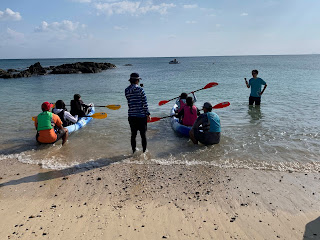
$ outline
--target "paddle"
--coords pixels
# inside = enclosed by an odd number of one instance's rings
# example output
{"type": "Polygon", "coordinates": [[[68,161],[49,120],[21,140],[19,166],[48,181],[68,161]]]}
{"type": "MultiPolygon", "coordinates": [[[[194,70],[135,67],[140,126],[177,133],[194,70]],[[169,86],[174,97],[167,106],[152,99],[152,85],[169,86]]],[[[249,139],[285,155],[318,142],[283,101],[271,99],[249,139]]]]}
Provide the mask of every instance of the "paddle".
{"type": "MultiPolygon", "coordinates": [[[[193,93],[201,90],[208,89],[210,88],[218,85],[219,84],[215,82],[211,82],[209,83],[204,87],[195,91],[193,91],[193,93]]],[[[175,99],[179,98],[180,97],[175,97],[175,98],[168,100],[163,100],[159,102],[159,106],[163,105],[175,99]]]]}
{"type": "MultiPolygon", "coordinates": [[[[107,118],[107,113],[103,112],[98,112],[100,113],[94,113],[93,115],[89,116],[84,116],[86,117],[90,117],[98,119],[102,119],[107,118]]],[[[36,116],[34,116],[33,115],[32,120],[35,121],[36,116]]]]}
{"type": "MultiPolygon", "coordinates": [[[[93,106],[96,107],[104,107],[108,108],[112,110],[117,110],[121,108],[121,105],[107,105],[105,106],[93,106]]],[[[69,106],[71,105],[67,105],[65,106],[69,106]]],[[[53,103],[54,106],[53,107],[56,105],[54,104],[53,103]]]]}
{"type": "Polygon", "coordinates": [[[93,106],[96,107],[104,107],[108,108],[112,110],[117,110],[121,108],[121,105],[107,105],[105,106],[93,106]]]}
{"type": "MultiPolygon", "coordinates": [[[[227,107],[231,104],[228,102],[222,102],[218,104],[217,103],[214,107],[213,105],[213,109],[218,109],[227,107]]],[[[171,114],[170,116],[160,117],[152,117],[150,122],[149,120],[148,123],[156,122],[162,119],[172,117],[171,114]]]]}

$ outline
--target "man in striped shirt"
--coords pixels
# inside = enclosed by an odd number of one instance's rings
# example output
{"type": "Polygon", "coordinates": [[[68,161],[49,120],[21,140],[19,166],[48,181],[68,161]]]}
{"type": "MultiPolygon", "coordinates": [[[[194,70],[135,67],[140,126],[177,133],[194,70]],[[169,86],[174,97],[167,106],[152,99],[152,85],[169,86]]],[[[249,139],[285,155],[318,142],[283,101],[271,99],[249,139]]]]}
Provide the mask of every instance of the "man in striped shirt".
{"type": "Polygon", "coordinates": [[[129,81],[132,84],[125,89],[125,95],[127,99],[128,103],[128,120],[130,125],[131,131],[131,143],[133,154],[136,150],[136,140],[137,132],[140,131],[142,142],[143,152],[147,151],[146,150],[147,144],[146,134],[147,128],[147,121],[151,119],[150,114],[148,108],[147,99],[144,91],[142,87],[138,86],[139,82],[141,78],[140,78],[138,73],[131,73],[129,81]]]}

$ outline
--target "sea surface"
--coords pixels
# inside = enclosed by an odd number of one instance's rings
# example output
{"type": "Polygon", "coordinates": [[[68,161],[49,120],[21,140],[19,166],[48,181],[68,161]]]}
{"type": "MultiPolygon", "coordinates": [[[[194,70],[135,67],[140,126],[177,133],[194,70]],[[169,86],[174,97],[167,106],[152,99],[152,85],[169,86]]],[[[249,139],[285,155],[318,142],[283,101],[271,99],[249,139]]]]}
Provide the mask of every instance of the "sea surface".
{"type": "MultiPolygon", "coordinates": [[[[162,164],[212,165],[225,168],[248,168],[281,171],[316,172],[320,171],[320,55],[292,55],[288,56],[239,56],[217,57],[186,57],[176,58],[181,64],[167,64],[174,58],[120,58],[76,59],[42,59],[0,60],[0,69],[23,69],[39,61],[43,67],[83,61],[110,62],[118,67],[95,74],[49,75],[15,79],[0,79],[0,162],[4,159],[15,159],[28,164],[39,164],[46,168],[59,169],[73,166],[102,165],[122,161],[141,164],[157,163],[162,164]],[[209,101],[214,105],[227,100],[232,104],[228,107],[216,110],[221,119],[222,135],[220,144],[208,147],[202,145],[194,146],[189,140],[178,135],[172,130],[169,118],[148,124],[148,154],[139,152],[132,157],[130,143],[130,131],[127,118],[127,103],[123,91],[129,84],[128,79],[131,72],[138,72],[142,78],[149,105],[151,115],[155,117],[168,116],[173,105],[173,101],[159,107],[157,102],[179,96],[181,92],[190,92],[201,88],[210,82],[218,82],[218,86],[197,92],[198,101],[196,105],[200,108],[204,102],[209,101]],[[60,98],[68,104],[75,93],[80,93],[84,102],[99,105],[120,104],[122,109],[114,111],[107,108],[96,108],[96,112],[106,112],[109,116],[102,120],[94,119],[85,128],[70,135],[68,143],[62,148],[60,141],[53,145],[38,145],[35,140],[36,131],[31,117],[40,113],[41,103],[45,101],[54,102],[60,98]],[[268,86],[262,97],[262,103],[260,108],[248,106],[249,89],[245,86],[244,77],[250,79],[252,69],[259,69],[259,76],[267,82],[268,86]]],[[[139,134],[137,138],[138,148],[142,149],[139,134]]]]}

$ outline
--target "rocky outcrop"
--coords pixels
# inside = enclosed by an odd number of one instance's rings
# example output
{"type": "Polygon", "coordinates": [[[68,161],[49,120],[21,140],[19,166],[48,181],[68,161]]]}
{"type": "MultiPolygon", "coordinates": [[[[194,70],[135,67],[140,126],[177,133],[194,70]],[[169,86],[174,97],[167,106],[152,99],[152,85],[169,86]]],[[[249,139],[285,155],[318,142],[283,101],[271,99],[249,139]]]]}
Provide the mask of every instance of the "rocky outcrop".
{"type": "Polygon", "coordinates": [[[69,64],[65,64],[57,66],[52,66],[44,68],[43,68],[39,62],[38,62],[25,69],[27,70],[20,71],[13,69],[8,69],[7,71],[0,69],[0,78],[14,78],[29,77],[34,75],[57,74],[69,74],[90,73],[96,73],[112,68],[116,68],[115,64],[107,63],[85,62],[80,62],[69,64]]]}

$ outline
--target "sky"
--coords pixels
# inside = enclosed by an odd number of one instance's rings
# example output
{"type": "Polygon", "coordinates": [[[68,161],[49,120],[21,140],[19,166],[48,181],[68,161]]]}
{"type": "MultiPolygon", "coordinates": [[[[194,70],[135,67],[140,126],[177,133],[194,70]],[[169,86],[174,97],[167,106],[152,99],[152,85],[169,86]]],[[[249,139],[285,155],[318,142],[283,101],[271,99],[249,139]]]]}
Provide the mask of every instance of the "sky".
{"type": "Polygon", "coordinates": [[[0,0],[0,59],[45,58],[79,58],[86,57],[90,58],[133,57],[166,57],[201,56],[257,55],[306,54],[320,54],[320,0],[314,0],[168,0],[164,1],[156,0],[151,1],[143,0],[138,1],[132,0],[0,0]]]}

